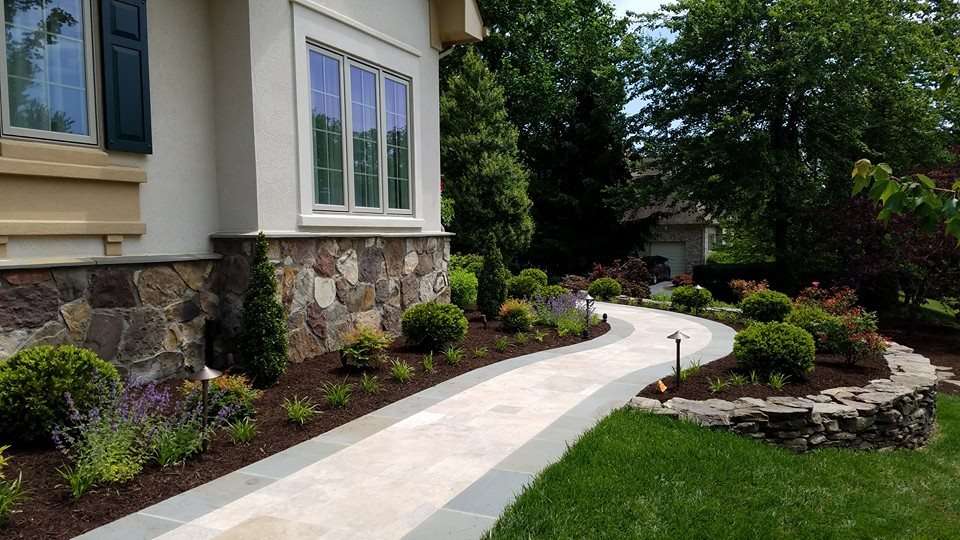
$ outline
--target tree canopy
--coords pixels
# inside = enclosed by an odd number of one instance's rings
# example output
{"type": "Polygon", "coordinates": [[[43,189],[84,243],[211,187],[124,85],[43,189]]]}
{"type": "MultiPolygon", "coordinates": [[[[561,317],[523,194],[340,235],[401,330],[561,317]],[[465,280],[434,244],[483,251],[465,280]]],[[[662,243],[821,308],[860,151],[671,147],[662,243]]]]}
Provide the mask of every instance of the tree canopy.
{"type": "Polygon", "coordinates": [[[818,2],[807,0],[678,0],[643,18],[645,28],[667,29],[674,38],[650,40],[638,72],[637,92],[647,99],[635,125],[645,155],[657,160],[660,178],[620,192],[641,204],[666,196],[696,203],[714,215],[752,229],[769,231],[778,263],[784,272],[816,249],[806,240],[818,236],[809,232],[822,226],[806,209],[824,207],[848,197],[850,163],[861,157],[877,159],[906,170],[944,161],[956,121],[956,103],[935,93],[935,80],[957,52],[957,7],[950,2],[891,0],[853,0],[818,2]]]}

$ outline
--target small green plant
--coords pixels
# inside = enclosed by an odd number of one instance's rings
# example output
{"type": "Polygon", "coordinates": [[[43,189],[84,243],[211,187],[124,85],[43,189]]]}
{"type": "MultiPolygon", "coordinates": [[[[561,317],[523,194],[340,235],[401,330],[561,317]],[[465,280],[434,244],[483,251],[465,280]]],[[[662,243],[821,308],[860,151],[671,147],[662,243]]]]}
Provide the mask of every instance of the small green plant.
{"type": "Polygon", "coordinates": [[[714,393],[718,393],[726,390],[728,386],[728,382],[724,380],[720,377],[716,377],[718,378],[712,380],[708,379],[709,392],[714,393]]]}
{"type": "Polygon", "coordinates": [[[460,364],[463,358],[464,354],[463,350],[459,347],[451,346],[445,350],[444,354],[446,361],[449,365],[456,366],[460,364]]]}
{"type": "Polygon", "coordinates": [[[543,343],[547,334],[541,330],[537,329],[538,330],[535,330],[532,336],[533,340],[538,343],[543,343]]]}
{"type": "Polygon", "coordinates": [[[302,398],[295,396],[291,399],[285,398],[281,406],[285,411],[289,422],[301,426],[303,426],[312,420],[318,412],[317,405],[313,403],[310,398],[302,398]]]}
{"type": "Polygon", "coordinates": [[[367,369],[378,363],[384,353],[392,342],[392,337],[381,330],[363,325],[360,325],[344,337],[344,345],[340,352],[341,361],[344,367],[367,369]]]}
{"type": "Polygon", "coordinates": [[[760,322],[782,322],[790,314],[792,307],[792,300],[786,295],[779,292],[768,290],[760,290],[746,296],[742,301],[740,306],[746,318],[760,322]]]}
{"type": "Polygon", "coordinates": [[[785,374],[777,373],[771,373],[768,380],[768,385],[773,389],[778,391],[782,390],[789,380],[790,376],[785,374]]]}
{"type": "Polygon", "coordinates": [[[252,441],[256,435],[258,430],[255,422],[250,417],[246,417],[241,420],[233,422],[227,424],[227,431],[231,440],[234,445],[245,445],[252,441]]]}
{"type": "Polygon", "coordinates": [[[325,399],[330,407],[335,409],[344,408],[348,405],[352,396],[353,385],[345,381],[341,383],[325,383],[321,386],[325,399]]]}
{"type": "Polygon", "coordinates": [[[403,333],[409,344],[431,351],[438,350],[442,347],[462,340],[466,335],[468,327],[468,322],[462,310],[455,305],[430,302],[416,305],[410,308],[403,314],[401,322],[403,333]]]}
{"type": "Polygon", "coordinates": [[[701,371],[702,367],[702,362],[700,359],[691,361],[689,366],[686,370],[691,376],[696,375],[701,371]]]}
{"type": "Polygon", "coordinates": [[[489,352],[488,348],[486,347],[477,347],[473,352],[473,356],[476,358],[484,358],[488,356],[489,352]]]}
{"type": "Polygon", "coordinates": [[[587,329],[587,322],[584,313],[578,310],[568,310],[559,316],[556,320],[557,334],[561,337],[569,335],[580,335],[587,329]]]}
{"type": "Polygon", "coordinates": [[[370,394],[376,394],[380,392],[381,388],[378,376],[372,376],[366,373],[363,373],[360,379],[360,386],[363,392],[370,394]]]}
{"type": "Polygon", "coordinates": [[[94,469],[84,462],[73,465],[65,465],[57,470],[60,476],[66,481],[72,496],[75,499],[79,499],[91,488],[96,484],[98,475],[94,469]]]}
{"type": "Polygon", "coordinates": [[[588,289],[588,293],[595,298],[602,300],[608,300],[620,295],[622,292],[622,286],[617,280],[609,277],[602,277],[592,282],[588,289]]]}
{"type": "MultiPolygon", "coordinates": [[[[247,416],[255,417],[256,413],[255,403],[262,395],[262,391],[253,388],[248,378],[242,375],[224,375],[210,382],[208,400],[208,414],[210,419],[218,419],[228,421],[240,420],[247,416]],[[225,417],[220,417],[223,410],[227,413],[225,417]]],[[[184,396],[187,410],[192,410],[200,408],[202,399],[202,384],[194,381],[184,381],[180,388],[180,392],[184,396]]]]}
{"type": "Polygon", "coordinates": [[[162,467],[166,467],[184,462],[187,458],[202,452],[206,436],[199,421],[193,421],[160,427],[152,439],[152,451],[155,461],[162,467]]]}
{"type": "Polygon", "coordinates": [[[526,301],[514,299],[508,299],[501,307],[499,313],[502,327],[505,331],[515,333],[528,331],[532,326],[535,321],[536,316],[532,306],[526,301]]]}
{"type": "Polygon", "coordinates": [[[523,345],[528,342],[530,338],[528,334],[524,332],[519,332],[514,337],[514,342],[518,345],[523,345]]]}
{"type": "Polygon", "coordinates": [[[747,385],[749,381],[745,375],[737,373],[730,376],[728,380],[730,386],[734,386],[734,387],[747,385]]]}
{"type": "Polygon", "coordinates": [[[757,371],[755,370],[751,370],[749,374],[749,381],[751,385],[757,385],[761,384],[759,375],[757,371]]]}
{"type": "Polygon", "coordinates": [[[432,351],[423,356],[421,364],[425,372],[430,374],[435,373],[436,369],[435,367],[434,360],[433,352],[432,351]]]}
{"type": "Polygon", "coordinates": [[[391,360],[390,371],[392,378],[402,385],[410,381],[414,375],[414,368],[402,360],[398,359],[391,360]]]}
{"type": "Polygon", "coordinates": [[[494,344],[494,348],[497,352],[502,353],[507,351],[510,345],[509,339],[505,336],[501,336],[496,340],[494,344]]]}
{"type": "Polygon", "coordinates": [[[241,363],[260,388],[274,385],[286,370],[288,358],[287,323],[286,311],[278,296],[278,287],[275,267],[268,257],[268,242],[262,231],[256,240],[253,259],[250,269],[250,275],[243,303],[241,329],[239,338],[241,355],[241,363]]]}
{"type": "Polygon", "coordinates": [[[0,528],[2,528],[7,522],[16,505],[20,503],[25,497],[25,491],[22,484],[22,473],[18,475],[16,479],[11,480],[7,480],[4,474],[4,470],[9,461],[4,455],[5,451],[9,449],[9,446],[0,446],[0,528]]]}

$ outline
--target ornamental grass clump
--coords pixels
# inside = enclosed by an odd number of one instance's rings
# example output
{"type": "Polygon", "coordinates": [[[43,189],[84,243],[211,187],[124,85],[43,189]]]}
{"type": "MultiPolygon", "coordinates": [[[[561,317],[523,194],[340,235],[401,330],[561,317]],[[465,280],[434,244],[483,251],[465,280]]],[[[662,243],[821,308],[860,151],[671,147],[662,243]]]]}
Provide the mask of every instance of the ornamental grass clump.
{"type": "Polygon", "coordinates": [[[413,306],[404,313],[401,320],[402,332],[409,344],[430,351],[438,350],[442,347],[462,340],[467,335],[468,322],[461,309],[451,304],[442,304],[433,302],[413,306]]]}
{"type": "Polygon", "coordinates": [[[7,446],[0,446],[0,528],[2,528],[7,524],[10,515],[18,505],[25,499],[26,495],[22,480],[22,474],[18,474],[15,479],[6,479],[5,470],[10,461],[3,454],[11,447],[7,446]]]}
{"type": "Polygon", "coordinates": [[[768,290],[762,290],[753,293],[745,297],[742,301],[740,305],[744,316],[752,320],[760,322],[782,322],[790,313],[792,309],[792,302],[789,296],[779,292],[768,290]]]}
{"type": "Polygon", "coordinates": [[[499,314],[502,328],[508,332],[515,333],[528,331],[536,320],[536,316],[532,307],[528,302],[516,299],[509,299],[500,307],[499,314]]]}
{"type": "Polygon", "coordinates": [[[738,366],[742,372],[758,371],[763,374],[779,373],[801,379],[813,370],[816,353],[814,339],[809,332],[791,324],[776,322],[754,324],[739,332],[735,337],[734,352],[738,366]]]}
{"type": "Polygon", "coordinates": [[[340,352],[341,363],[345,367],[357,369],[368,369],[379,364],[393,340],[391,336],[379,329],[360,324],[344,337],[344,344],[340,352]]]}
{"type": "Polygon", "coordinates": [[[41,346],[23,350],[6,359],[0,359],[0,441],[34,442],[48,438],[56,426],[67,424],[71,414],[69,404],[63,397],[68,393],[77,409],[85,411],[97,405],[102,397],[100,389],[120,381],[116,368],[91,351],[71,346],[41,346]]]}
{"type": "Polygon", "coordinates": [[[287,325],[285,309],[277,297],[278,286],[274,266],[268,258],[268,243],[262,231],[258,236],[255,247],[254,258],[251,265],[249,283],[244,297],[240,336],[240,362],[258,387],[268,387],[274,385],[287,368],[287,325]]]}
{"type": "Polygon", "coordinates": [[[313,419],[319,411],[317,405],[308,397],[302,398],[295,396],[292,398],[285,398],[281,406],[284,410],[286,414],[288,422],[302,427],[313,419]]]}

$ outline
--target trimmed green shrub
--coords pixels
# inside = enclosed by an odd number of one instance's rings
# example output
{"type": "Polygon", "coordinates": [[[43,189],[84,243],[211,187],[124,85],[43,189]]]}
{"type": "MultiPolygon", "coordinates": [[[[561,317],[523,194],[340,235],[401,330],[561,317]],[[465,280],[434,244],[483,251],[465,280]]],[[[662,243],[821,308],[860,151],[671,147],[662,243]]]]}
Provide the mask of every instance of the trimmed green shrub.
{"type": "Polygon", "coordinates": [[[544,300],[555,299],[561,297],[569,292],[566,288],[560,285],[549,285],[540,288],[537,294],[538,297],[544,300]]]}
{"type": "Polygon", "coordinates": [[[530,277],[537,281],[540,287],[546,287],[548,283],[548,275],[543,271],[537,268],[527,268],[522,270],[518,275],[522,277],[530,277]]]}
{"type": "Polygon", "coordinates": [[[392,342],[392,338],[381,330],[363,325],[360,325],[344,337],[344,345],[340,352],[341,361],[344,367],[363,369],[371,367],[380,360],[386,350],[392,342]]]}
{"type": "Polygon", "coordinates": [[[515,298],[529,299],[536,295],[541,287],[539,281],[535,278],[529,275],[518,275],[510,279],[508,283],[508,293],[510,297],[515,298]]]}
{"type": "Polygon", "coordinates": [[[514,333],[525,332],[529,330],[534,322],[535,318],[534,310],[530,304],[524,301],[515,299],[508,299],[501,307],[499,314],[503,330],[514,333]]]}
{"type": "Polygon", "coordinates": [[[763,374],[781,373],[793,377],[802,378],[813,370],[816,351],[813,336],[805,330],[795,325],[779,322],[755,323],[735,336],[734,351],[738,367],[745,372],[756,371],[763,374]]]}
{"type": "Polygon", "coordinates": [[[265,235],[261,232],[257,238],[248,287],[244,298],[241,328],[239,339],[241,364],[259,387],[266,387],[274,385],[287,368],[287,326],[285,309],[276,296],[278,288],[274,266],[267,256],[268,244],[265,235]]]}
{"type": "Polygon", "coordinates": [[[814,337],[817,350],[821,352],[830,354],[841,353],[843,348],[843,343],[847,341],[847,334],[846,329],[841,318],[828,312],[816,305],[799,304],[794,306],[792,312],[786,317],[785,322],[804,329],[814,337]]]}
{"type": "Polygon", "coordinates": [[[790,313],[792,309],[792,300],[786,295],[779,292],[768,290],[761,290],[748,295],[743,300],[740,306],[746,318],[760,322],[782,322],[790,313]]]}
{"type": "Polygon", "coordinates": [[[595,298],[602,300],[608,300],[614,297],[619,296],[622,292],[622,288],[619,282],[615,279],[607,277],[602,277],[592,282],[588,289],[588,293],[595,298]]]}
{"type": "Polygon", "coordinates": [[[475,306],[477,301],[478,287],[478,277],[473,273],[463,269],[458,269],[450,271],[451,302],[464,310],[468,309],[475,306]]]}
{"type": "Polygon", "coordinates": [[[687,285],[674,288],[671,295],[671,306],[683,310],[696,312],[708,306],[713,301],[713,297],[710,291],[705,288],[687,285]]]}
{"type": "Polygon", "coordinates": [[[449,268],[450,271],[459,270],[464,270],[478,276],[482,270],[484,262],[483,256],[476,254],[455,254],[450,257],[449,268]]]}
{"type": "Polygon", "coordinates": [[[119,382],[119,376],[115,367],[99,357],[92,351],[71,346],[41,346],[23,350],[6,359],[0,359],[0,440],[26,442],[48,440],[55,426],[69,424],[70,410],[66,394],[68,394],[78,410],[85,411],[99,404],[102,390],[107,384],[119,382]]]}
{"type": "Polygon", "coordinates": [[[489,232],[486,240],[483,269],[478,277],[478,298],[477,302],[479,310],[490,319],[496,317],[502,304],[507,299],[509,274],[503,262],[501,252],[497,245],[495,236],[489,232]]]}
{"type": "Polygon", "coordinates": [[[468,322],[461,309],[454,305],[431,302],[410,307],[403,315],[401,322],[403,333],[409,344],[429,350],[437,350],[445,345],[462,340],[466,335],[468,327],[468,322]]]}

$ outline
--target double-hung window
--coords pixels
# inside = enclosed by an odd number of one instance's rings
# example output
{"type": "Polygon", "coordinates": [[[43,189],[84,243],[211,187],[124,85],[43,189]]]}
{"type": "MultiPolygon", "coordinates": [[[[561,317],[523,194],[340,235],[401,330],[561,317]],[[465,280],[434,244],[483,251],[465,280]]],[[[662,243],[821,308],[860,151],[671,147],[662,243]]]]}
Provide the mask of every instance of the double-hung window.
{"type": "Polygon", "coordinates": [[[313,209],[319,211],[331,210],[367,213],[412,214],[411,194],[412,176],[411,171],[410,82],[381,68],[326,49],[310,46],[308,52],[309,60],[314,192],[313,209]]]}
{"type": "Polygon", "coordinates": [[[91,0],[1,0],[5,32],[0,59],[0,97],[3,134],[71,142],[97,143],[94,85],[91,0]]]}

